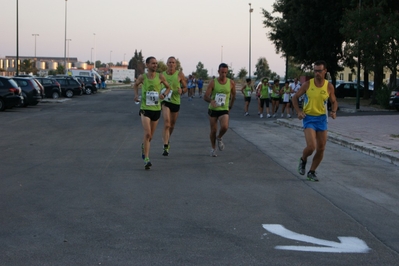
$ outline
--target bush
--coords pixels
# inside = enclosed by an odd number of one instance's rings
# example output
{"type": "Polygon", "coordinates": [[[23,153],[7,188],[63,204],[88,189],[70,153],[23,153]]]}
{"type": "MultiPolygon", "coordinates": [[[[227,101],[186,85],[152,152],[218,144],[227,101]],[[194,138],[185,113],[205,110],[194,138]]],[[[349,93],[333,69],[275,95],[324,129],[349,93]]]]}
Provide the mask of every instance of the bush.
{"type": "Polygon", "coordinates": [[[391,92],[387,85],[383,84],[381,88],[382,89],[378,89],[374,92],[376,92],[376,99],[378,104],[382,107],[386,109],[390,108],[389,107],[389,100],[391,92]]]}
{"type": "Polygon", "coordinates": [[[131,83],[131,79],[127,77],[126,78],[123,82],[125,84],[130,84],[131,83]]]}

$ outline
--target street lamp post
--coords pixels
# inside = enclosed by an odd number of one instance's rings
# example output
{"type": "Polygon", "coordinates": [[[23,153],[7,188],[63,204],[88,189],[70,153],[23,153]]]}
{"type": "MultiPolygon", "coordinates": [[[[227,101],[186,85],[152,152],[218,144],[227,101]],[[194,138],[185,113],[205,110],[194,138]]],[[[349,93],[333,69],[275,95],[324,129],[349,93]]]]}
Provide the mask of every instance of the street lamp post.
{"type": "Polygon", "coordinates": [[[69,67],[69,42],[73,40],[71,39],[67,39],[68,44],[67,53],[67,67],[69,67]]]}
{"type": "Polygon", "coordinates": [[[91,57],[90,64],[94,63],[93,62],[93,49],[94,49],[92,46],[91,51],[91,57]]]}
{"type": "MultiPolygon", "coordinates": [[[[356,108],[357,110],[360,109],[360,73],[360,55],[361,55],[360,51],[360,47],[359,38],[358,40],[358,51],[357,68],[357,82],[356,99],[356,108]]],[[[359,0],[359,17],[358,21],[359,25],[358,24],[360,30],[360,14],[361,0],[359,0]]]]}
{"type": "Polygon", "coordinates": [[[112,49],[110,52],[110,63],[112,63],[112,49]]]}
{"type": "Polygon", "coordinates": [[[67,0],[65,0],[65,28],[64,45],[64,59],[65,75],[66,73],[66,67],[67,69],[66,64],[67,60],[66,59],[66,50],[67,34],[67,0]]]}
{"type": "Polygon", "coordinates": [[[249,3],[249,8],[250,6],[249,11],[249,78],[251,78],[251,14],[253,11],[253,9],[251,7],[251,3],[249,3]]]}
{"type": "Polygon", "coordinates": [[[35,37],[35,44],[34,49],[35,47],[34,52],[34,56],[36,60],[36,37],[40,35],[38,34],[33,34],[31,35],[35,37]]]}
{"type": "Polygon", "coordinates": [[[18,23],[19,19],[18,10],[18,0],[16,2],[16,75],[19,75],[19,28],[18,23]]]}
{"type": "Polygon", "coordinates": [[[94,67],[93,67],[95,70],[96,66],[96,33],[93,33],[94,37],[94,67]]]}

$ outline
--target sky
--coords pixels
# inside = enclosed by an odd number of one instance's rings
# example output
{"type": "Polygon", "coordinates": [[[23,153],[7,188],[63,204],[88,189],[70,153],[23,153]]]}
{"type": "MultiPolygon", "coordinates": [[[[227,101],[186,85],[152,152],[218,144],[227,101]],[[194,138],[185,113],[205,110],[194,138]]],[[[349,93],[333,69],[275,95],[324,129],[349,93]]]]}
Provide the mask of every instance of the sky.
{"type": "Polygon", "coordinates": [[[133,0],[0,0],[2,12],[0,19],[1,30],[0,51],[0,58],[16,55],[17,3],[18,1],[19,27],[19,56],[34,56],[36,46],[36,55],[46,57],[64,57],[64,50],[71,57],[76,57],[81,62],[99,60],[103,63],[129,61],[134,55],[135,50],[142,51],[143,57],[153,56],[165,62],[170,55],[179,59],[186,75],[196,70],[199,61],[203,64],[209,75],[217,75],[217,68],[222,61],[230,66],[235,74],[244,67],[248,72],[251,58],[251,77],[257,61],[261,56],[266,58],[272,71],[284,77],[285,61],[281,54],[276,54],[275,47],[267,38],[268,29],[263,27],[262,9],[272,12],[273,0],[155,0],[149,1],[133,0]],[[65,24],[67,34],[66,39],[70,39],[65,48],[65,24]],[[249,1],[253,10],[250,15],[249,1]],[[251,38],[251,57],[249,54],[251,38]]]}

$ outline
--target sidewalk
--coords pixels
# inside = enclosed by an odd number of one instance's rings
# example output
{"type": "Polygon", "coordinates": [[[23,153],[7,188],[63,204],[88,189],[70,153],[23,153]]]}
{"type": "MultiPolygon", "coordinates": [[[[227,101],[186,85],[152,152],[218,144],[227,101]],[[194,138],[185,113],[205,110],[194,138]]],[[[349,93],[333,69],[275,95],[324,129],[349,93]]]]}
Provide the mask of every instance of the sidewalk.
{"type": "MultiPolygon", "coordinates": [[[[355,106],[345,105],[341,105],[340,109],[335,120],[329,118],[328,133],[328,140],[332,142],[369,155],[376,158],[389,162],[399,167],[399,115],[345,116],[340,117],[340,113],[345,112],[351,113],[369,111],[378,111],[371,107],[362,107],[356,111],[355,106]]],[[[302,130],[302,121],[296,118],[288,119],[277,119],[277,123],[285,126],[302,130]]]]}

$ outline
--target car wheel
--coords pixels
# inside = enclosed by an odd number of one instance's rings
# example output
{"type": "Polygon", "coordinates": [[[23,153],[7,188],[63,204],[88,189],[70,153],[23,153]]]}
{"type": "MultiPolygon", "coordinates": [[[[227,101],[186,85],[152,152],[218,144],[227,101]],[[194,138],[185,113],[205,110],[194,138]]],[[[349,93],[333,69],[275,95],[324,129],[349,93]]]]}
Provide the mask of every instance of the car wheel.
{"type": "Polygon", "coordinates": [[[85,93],[88,95],[92,94],[92,91],[90,87],[86,87],[85,89],[85,93]]]}
{"type": "Polygon", "coordinates": [[[5,109],[5,103],[3,99],[1,97],[0,100],[0,111],[4,111],[5,109]]]}
{"type": "Polygon", "coordinates": [[[58,92],[53,92],[52,95],[52,97],[50,98],[54,99],[58,99],[60,96],[58,92]]]}
{"type": "Polygon", "coordinates": [[[66,90],[65,94],[67,98],[72,98],[73,96],[73,91],[71,90],[66,90]]]}

